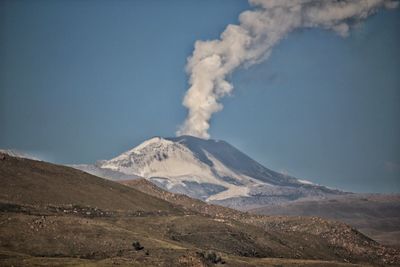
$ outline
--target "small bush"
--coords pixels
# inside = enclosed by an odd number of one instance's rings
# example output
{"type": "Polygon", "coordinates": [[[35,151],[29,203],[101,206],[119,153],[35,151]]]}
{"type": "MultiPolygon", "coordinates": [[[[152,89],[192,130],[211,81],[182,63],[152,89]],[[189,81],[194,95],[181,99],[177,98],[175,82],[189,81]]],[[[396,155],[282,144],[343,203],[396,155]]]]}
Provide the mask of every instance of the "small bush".
{"type": "Polygon", "coordinates": [[[220,256],[215,253],[217,252],[212,251],[208,251],[206,252],[202,252],[198,253],[200,257],[204,259],[206,262],[214,264],[218,264],[219,263],[224,264],[225,262],[220,256]]]}
{"type": "Polygon", "coordinates": [[[137,251],[142,250],[144,248],[140,243],[139,241],[134,241],[132,244],[133,248],[137,251]]]}

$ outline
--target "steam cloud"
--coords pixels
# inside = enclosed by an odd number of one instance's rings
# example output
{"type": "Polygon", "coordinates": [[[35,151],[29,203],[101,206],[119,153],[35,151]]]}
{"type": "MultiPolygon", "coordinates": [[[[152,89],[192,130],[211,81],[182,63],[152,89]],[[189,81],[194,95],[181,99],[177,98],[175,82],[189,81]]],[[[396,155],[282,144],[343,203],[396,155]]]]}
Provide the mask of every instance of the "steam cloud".
{"type": "Polygon", "coordinates": [[[218,100],[232,92],[234,86],[226,80],[227,76],[240,66],[247,67],[265,60],[269,57],[272,48],[290,32],[299,28],[310,28],[319,27],[328,30],[332,30],[341,36],[345,37],[349,34],[350,26],[363,20],[381,8],[392,9],[398,7],[398,2],[390,0],[248,0],[255,9],[242,12],[239,17],[240,25],[228,25],[218,40],[204,41],[196,41],[193,54],[188,60],[186,68],[187,72],[190,76],[190,87],[183,100],[183,104],[189,111],[186,119],[177,132],[177,135],[190,135],[208,139],[209,121],[214,113],[222,110],[223,106],[218,100]]]}

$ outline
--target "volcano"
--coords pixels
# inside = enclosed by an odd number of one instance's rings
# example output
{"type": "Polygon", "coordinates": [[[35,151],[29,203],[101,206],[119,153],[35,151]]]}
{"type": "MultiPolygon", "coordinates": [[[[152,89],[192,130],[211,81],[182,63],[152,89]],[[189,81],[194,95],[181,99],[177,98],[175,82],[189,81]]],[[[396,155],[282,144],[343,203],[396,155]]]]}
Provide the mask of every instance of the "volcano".
{"type": "Polygon", "coordinates": [[[332,189],[274,171],[265,167],[225,141],[210,139],[206,140],[190,136],[181,136],[170,138],[154,137],[123,153],[109,160],[98,161],[95,165],[74,165],[74,167],[105,178],[115,180],[125,180],[140,177],[147,179],[158,186],[171,192],[183,194],[212,203],[239,209],[253,208],[267,204],[309,199],[320,199],[344,193],[338,190],[332,189]]]}

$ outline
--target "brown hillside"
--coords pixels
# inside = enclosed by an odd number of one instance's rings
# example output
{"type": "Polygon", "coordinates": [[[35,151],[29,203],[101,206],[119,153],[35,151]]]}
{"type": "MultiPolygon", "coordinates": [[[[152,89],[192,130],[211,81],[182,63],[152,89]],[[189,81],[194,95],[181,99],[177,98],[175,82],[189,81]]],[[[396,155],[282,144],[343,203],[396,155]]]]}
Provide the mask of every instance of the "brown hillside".
{"type": "Polygon", "coordinates": [[[347,266],[351,262],[359,265],[400,263],[396,253],[381,246],[346,225],[312,218],[296,218],[253,216],[224,208],[207,204],[181,196],[176,196],[179,201],[164,201],[175,195],[168,195],[164,200],[114,182],[105,180],[70,168],[42,162],[0,155],[0,266],[63,266],[67,265],[104,266],[120,265],[127,266],[212,266],[213,262],[208,255],[215,253],[223,259],[225,266],[347,266]],[[139,240],[141,249],[137,250],[131,244],[139,240]]]}
{"type": "Polygon", "coordinates": [[[384,244],[400,247],[400,195],[364,194],[354,194],[325,200],[313,201],[301,201],[277,205],[267,206],[250,211],[256,214],[278,216],[276,215],[295,216],[317,216],[322,218],[344,222],[356,228],[363,233],[384,244]]]}
{"type": "Polygon", "coordinates": [[[184,195],[171,193],[163,190],[152,183],[144,179],[137,179],[135,180],[120,181],[122,183],[131,186],[141,191],[178,205],[184,209],[197,212],[220,219],[233,220],[263,228],[270,234],[276,236],[277,239],[283,239],[282,243],[293,249],[293,253],[305,257],[311,257],[324,258],[323,253],[321,248],[325,245],[333,247],[336,254],[339,254],[348,261],[354,261],[358,257],[362,257],[362,255],[367,255],[371,258],[380,258],[376,255],[384,255],[384,261],[388,262],[400,260],[400,254],[396,249],[386,248],[349,226],[341,222],[328,220],[317,217],[293,216],[263,216],[241,212],[224,207],[208,204],[202,201],[190,198],[184,195]],[[313,241],[305,248],[302,243],[311,239],[313,241]],[[322,245],[318,242],[327,242],[327,244],[322,245]],[[308,250],[314,246],[318,244],[314,249],[308,250]],[[303,249],[298,250],[299,246],[303,249]],[[299,238],[305,238],[300,241],[299,238]],[[322,252],[320,256],[317,255],[322,252]]]}
{"type": "Polygon", "coordinates": [[[40,205],[82,205],[100,208],[98,209],[144,211],[175,210],[174,206],[167,202],[143,193],[139,191],[105,179],[100,178],[72,168],[26,159],[12,157],[5,155],[3,160],[0,160],[0,201],[19,204],[40,205]]]}

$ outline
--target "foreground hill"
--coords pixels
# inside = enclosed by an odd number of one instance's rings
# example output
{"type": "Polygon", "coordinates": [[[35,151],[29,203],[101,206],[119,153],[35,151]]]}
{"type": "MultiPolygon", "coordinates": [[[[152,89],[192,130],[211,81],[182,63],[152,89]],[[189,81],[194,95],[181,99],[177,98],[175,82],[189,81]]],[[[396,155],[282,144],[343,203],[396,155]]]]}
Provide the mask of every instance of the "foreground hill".
{"type": "Polygon", "coordinates": [[[278,203],[302,199],[319,199],[346,193],[331,189],[270,170],[254,160],[225,141],[219,140],[206,140],[190,136],[179,136],[181,137],[167,138],[155,137],[148,140],[112,159],[100,161],[94,165],[74,165],[74,167],[105,178],[117,180],[138,177],[146,178],[164,189],[174,193],[179,193],[211,203],[218,204],[238,209],[246,209],[258,207],[270,203],[278,203]]]}
{"type": "MultiPolygon", "coordinates": [[[[126,186],[100,178],[66,167],[25,159],[16,158],[0,154],[0,266],[65,265],[109,266],[114,265],[149,266],[210,266],[221,257],[227,266],[349,266],[348,262],[356,263],[360,266],[367,266],[371,264],[399,264],[398,251],[386,248],[345,225],[314,218],[296,218],[253,216],[223,208],[218,211],[224,217],[219,217],[215,214],[187,208],[186,201],[181,204],[152,196],[126,186]],[[137,241],[141,243],[135,249],[131,243],[137,241]],[[226,215],[232,211],[233,219],[226,215]]],[[[213,206],[192,200],[205,207],[213,206]]]]}
{"type": "MultiPolygon", "coordinates": [[[[219,219],[226,220],[232,219],[267,229],[270,232],[286,233],[290,232],[299,237],[305,232],[314,234],[314,238],[322,238],[326,240],[333,246],[337,248],[344,247],[352,251],[358,250],[371,255],[375,253],[379,248],[373,245],[372,251],[364,248],[365,243],[373,244],[369,240],[367,241],[353,229],[342,223],[324,220],[315,216],[311,217],[298,216],[294,217],[280,216],[259,216],[254,214],[246,213],[216,205],[212,205],[198,200],[189,198],[185,195],[176,194],[165,191],[161,189],[145,179],[136,179],[132,180],[120,181],[120,183],[130,186],[148,194],[158,197],[175,204],[187,210],[197,211],[205,215],[211,216],[219,219]]],[[[387,207],[386,213],[393,212],[393,207],[387,207]]],[[[337,210],[325,211],[329,214],[337,213],[337,210]]],[[[384,215],[385,211],[381,211],[380,215],[384,215]]],[[[279,208],[274,211],[279,214],[279,208]]],[[[394,204],[396,199],[392,199],[394,204]]],[[[353,194],[351,197],[356,198],[353,194]]]]}
{"type": "Polygon", "coordinates": [[[363,194],[353,194],[325,200],[313,201],[302,201],[277,205],[271,205],[249,211],[256,214],[269,215],[306,216],[317,216],[328,219],[341,221],[353,226],[363,233],[384,244],[400,247],[400,195],[363,194]]]}
{"type": "Polygon", "coordinates": [[[124,186],[114,182],[96,177],[81,171],[71,168],[28,159],[6,156],[5,160],[1,160],[0,175],[1,179],[0,196],[0,201],[18,204],[41,205],[39,206],[50,205],[60,206],[73,204],[89,206],[95,208],[114,210],[127,210],[136,211],[141,210],[152,211],[165,210],[172,211],[174,208],[171,204],[138,191],[132,188],[128,188],[124,186]]]}

